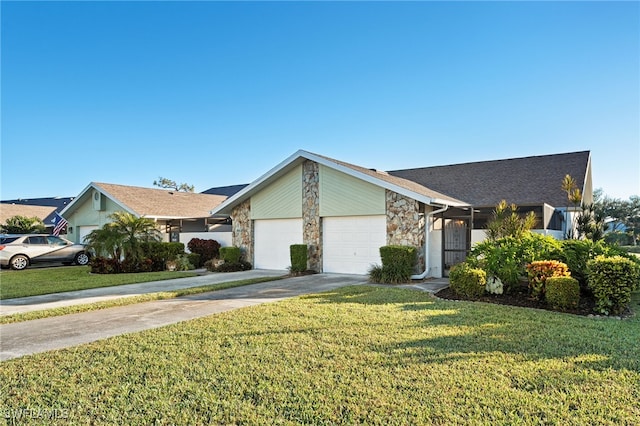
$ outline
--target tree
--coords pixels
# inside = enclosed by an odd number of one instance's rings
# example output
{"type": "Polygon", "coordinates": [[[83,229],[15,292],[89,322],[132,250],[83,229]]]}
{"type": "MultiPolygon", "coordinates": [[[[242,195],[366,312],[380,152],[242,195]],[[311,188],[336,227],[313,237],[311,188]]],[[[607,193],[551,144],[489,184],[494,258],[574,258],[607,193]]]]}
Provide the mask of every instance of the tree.
{"type": "Polygon", "coordinates": [[[153,185],[163,188],[174,189],[177,191],[190,192],[194,192],[195,187],[193,185],[189,185],[185,183],[178,184],[174,181],[163,177],[159,177],[159,180],[153,182],[153,185]]]}
{"type": "Polygon", "coordinates": [[[121,260],[134,265],[139,263],[144,257],[142,249],[142,243],[161,240],[160,233],[156,226],[155,222],[151,219],[143,217],[138,217],[130,213],[122,211],[118,211],[110,215],[112,222],[106,224],[101,228],[93,231],[87,236],[85,240],[98,256],[106,256],[116,260],[121,260]]]}
{"type": "Polygon", "coordinates": [[[535,213],[531,211],[523,217],[518,212],[518,207],[514,204],[509,204],[503,199],[496,207],[492,213],[492,215],[487,224],[487,238],[492,241],[508,236],[513,236],[519,238],[523,236],[526,232],[535,227],[536,219],[535,213]]]}
{"type": "Polygon", "coordinates": [[[596,210],[612,222],[612,232],[624,233],[629,236],[632,245],[637,245],[640,237],[640,196],[636,195],[631,195],[628,200],[623,200],[604,196],[594,202],[596,210]]]}
{"type": "Polygon", "coordinates": [[[25,234],[32,233],[42,233],[46,231],[46,226],[40,218],[36,217],[29,217],[17,215],[7,219],[4,225],[0,226],[3,233],[25,234]]]}

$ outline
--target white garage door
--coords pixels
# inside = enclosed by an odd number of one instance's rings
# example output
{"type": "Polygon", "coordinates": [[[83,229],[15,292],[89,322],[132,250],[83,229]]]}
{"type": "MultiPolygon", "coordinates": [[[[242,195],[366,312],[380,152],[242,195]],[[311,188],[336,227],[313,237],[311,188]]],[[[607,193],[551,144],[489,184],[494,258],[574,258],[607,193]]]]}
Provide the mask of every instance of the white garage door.
{"type": "Polygon", "coordinates": [[[303,244],[303,232],[302,219],[272,219],[270,220],[256,220],[254,224],[254,267],[257,269],[268,269],[285,270],[291,266],[290,253],[290,244],[303,244]]]}
{"type": "Polygon", "coordinates": [[[85,226],[79,226],[78,228],[79,242],[81,243],[85,243],[84,238],[92,231],[101,228],[97,225],[89,225],[85,226]]]}
{"type": "Polygon", "coordinates": [[[336,273],[367,274],[372,264],[382,265],[378,249],[386,244],[386,216],[354,216],[352,217],[335,217],[323,218],[323,271],[336,273]]]}

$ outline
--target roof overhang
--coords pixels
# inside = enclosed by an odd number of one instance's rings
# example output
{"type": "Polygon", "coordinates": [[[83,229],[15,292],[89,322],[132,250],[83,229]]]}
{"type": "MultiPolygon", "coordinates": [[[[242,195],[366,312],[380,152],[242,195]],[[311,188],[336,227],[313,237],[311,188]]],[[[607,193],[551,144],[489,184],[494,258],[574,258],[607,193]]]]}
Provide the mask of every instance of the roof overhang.
{"type": "Polygon", "coordinates": [[[354,168],[349,167],[332,160],[326,157],[320,156],[303,150],[299,150],[264,174],[246,187],[210,211],[211,216],[230,215],[234,207],[245,201],[261,190],[270,183],[283,176],[296,167],[309,160],[378,186],[408,197],[425,204],[443,206],[467,206],[467,204],[459,201],[427,196],[388,181],[360,171],[354,168]]]}
{"type": "Polygon", "coordinates": [[[92,190],[96,190],[117,204],[121,209],[138,217],[141,216],[140,215],[122,203],[116,198],[109,193],[94,182],[92,182],[88,185],[82,190],[78,196],[73,199],[60,213],[61,216],[65,217],[65,214],[72,214],[87,200],[87,196],[90,200],[92,196],[92,190]]]}

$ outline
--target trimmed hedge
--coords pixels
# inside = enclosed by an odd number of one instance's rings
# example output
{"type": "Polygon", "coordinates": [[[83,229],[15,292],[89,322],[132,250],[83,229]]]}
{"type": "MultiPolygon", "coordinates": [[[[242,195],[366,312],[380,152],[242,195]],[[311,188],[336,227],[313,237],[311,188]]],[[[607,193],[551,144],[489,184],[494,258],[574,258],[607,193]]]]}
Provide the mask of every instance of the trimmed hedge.
{"type": "Polygon", "coordinates": [[[450,287],[456,293],[461,296],[469,298],[477,298],[483,295],[485,290],[487,281],[486,277],[486,273],[483,269],[474,268],[465,262],[452,266],[449,273],[450,287]]]}
{"type": "Polygon", "coordinates": [[[394,284],[405,283],[410,281],[416,257],[416,248],[409,246],[389,245],[391,246],[383,246],[379,249],[382,262],[382,268],[374,265],[369,271],[369,278],[371,282],[394,284]]]}
{"type": "Polygon", "coordinates": [[[307,269],[308,249],[306,244],[294,244],[290,246],[290,256],[291,264],[290,271],[293,273],[297,273],[306,271],[307,269]]]}
{"type": "Polygon", "coordinates": [[[239,263],[241,256],[241,252],[240,248],[231,246],[229,247],[221,247],[219,250],[220,258],[226,263],[239,263]]]}
{"type": "Polygon", "coordinates": [[[580,286],[578,280],[569,276],[559,277],[554,276],[546,278],[545,289],[546,287],[545,298],[547,303],[554,308],[564,310],[577,307],[580,299],[580,286]]]}
{"type": "Polygon", "coordinates": [[[627,307],[630,301],[632,291],[638,288],[640,277],[640,268],[637,264],[630,260],[621,256],[606,257],[604,256],[599,256],[587,263],[588,273],[588,286],[592,291],[596,300],[596,308],[597,312],[607,315],[616,315],[622,313],[627,307]]]}

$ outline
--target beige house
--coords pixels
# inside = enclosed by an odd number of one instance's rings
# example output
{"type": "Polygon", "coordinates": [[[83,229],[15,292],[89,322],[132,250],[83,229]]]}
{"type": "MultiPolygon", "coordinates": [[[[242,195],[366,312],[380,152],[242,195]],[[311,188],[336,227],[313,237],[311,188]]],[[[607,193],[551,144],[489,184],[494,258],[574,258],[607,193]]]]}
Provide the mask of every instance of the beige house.
{"type": "Polygon", "coordinates": [[[380,264],[379,247],[386,245],[410,245],[416,247],[419,254],[414,278],[445,276],[451,266],[462,261],[474,242],[484,239],[484,229],[492,209],[503,199],[520,206],[522,212],[533,211],[538,219],[535,231],[561,238],[566,230],[567,197],[560,187],[564,176],[569,173],[582,191],[584,203],[592,200],[591,157],[588,151],[385,172],[363,167],[300,150],[213,209],[211,215],[231,217],[233,244],[243,250],[246,259],[259,269],[285,269],[290,266],[289,247],[293,244],[306,244],[309,249],[309,268],[322,272],[366,274],[372,264],[380,264]]]}
{"type": "Polygon", "coordinates": [[[187,244],[190,239],[196,237],[200,238],[215,239],[223,245],[229,245],[231,227],[228,220],[211,218],[208,211],[225,200],[226,196],[204,194],[162,189],[156,189],[105,183],[91,182],[60,214],[69,222],[67,228],[67,238],[75,242],[83,242],[84,237],[93,230],[101,227],[110,221],[110,215],[117,211],[126,211],[138,217],[146,217],[155,221],[163,236],[163,241],[179,241],[187,244]]]}

